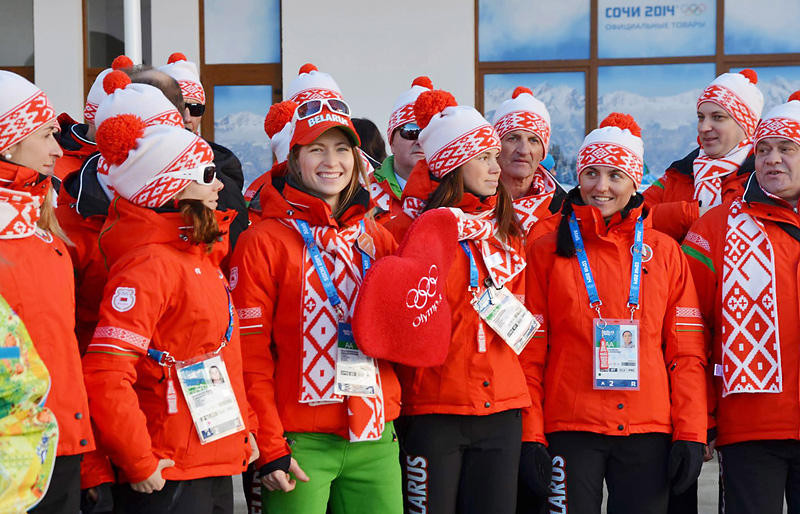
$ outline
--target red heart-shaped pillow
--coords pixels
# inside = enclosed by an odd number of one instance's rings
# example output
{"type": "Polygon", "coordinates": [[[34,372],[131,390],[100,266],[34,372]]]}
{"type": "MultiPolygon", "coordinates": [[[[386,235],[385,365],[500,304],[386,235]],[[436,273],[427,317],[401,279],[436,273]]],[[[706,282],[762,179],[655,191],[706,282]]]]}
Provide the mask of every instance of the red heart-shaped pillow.
{"type": "Polygon", "coordinates": [[[395,254],[380,259],[371,267],[362,284],[353,316],[354,337],[360,349],[367,355],[414,367],[438,366],[444,363],[448,352],[451,334],[451,311],[445,296],[445,281],[458,246],[457,218],[447,209],[436,209],[424,213],[411,225],[395,254]]]}

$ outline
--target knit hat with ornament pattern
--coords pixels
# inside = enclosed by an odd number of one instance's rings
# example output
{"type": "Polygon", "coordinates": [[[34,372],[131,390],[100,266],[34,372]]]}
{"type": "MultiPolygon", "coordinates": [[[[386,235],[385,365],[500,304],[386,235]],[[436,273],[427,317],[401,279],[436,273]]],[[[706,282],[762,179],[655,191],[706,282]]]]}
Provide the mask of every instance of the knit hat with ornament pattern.
{"type": "Polygon", "coordinates": [[[21,141],[42,127],[48,124],[55,124],[56,114],[46,95],[36,86],[24,78],[12,72],[0,70],[0,153],[5,152],[8,148],[21,141]]]}
{"type": "Polygon", "coordinates": [[[298,76],[288,86],[286,95],[292,101],[301,104],[308,100],[326,98],[337,98],[341,99],[342,95],[339,87],[330,75],[319,71],[315,65],[308,63],[299,68],[298,76]]]}
{"type": "Polygon", "coordinates": [[[87,123],[96,123],[96,111],[107,95],[103,85],[105,79],[112,71],[126,69],[135,66],[130,58],[124,55],[120,55],[114,59],[110,68],[104,70],[98,75],[88,93],[84,111],[84,118],[87,123]]]}
{"type": "Polygon", "coordinates": [[[205,92],[201,82],[197,66],[194,62],[189,62],[184,54],[177,52],[170,55],[168,59],[168,64],[160,67],[158,69],[174,78],[178,83],[182,92],[185,101],[192,100],[204,105],[206,102],[205,92]]]}
{"type": "Polygon", "coordinates": [[[762,113],[764,102],[763,95],[756,85],[758,81],[758,77],[755,71],[751,69],[745,69],[738,73],[725,73],[716,78],[702,93],[697,102],[697,107],[706,102],[712,102],[722,107],[737,123],[744,131],[747,137],[752,137],[755,131],[762,113]]]}
{"type": "Polygon", "coordinates": [[[594,130],[587,135],[579,151],[577,163],[577,177],[589,166],[608,166],[620,170],[632,179],[637,190],[641,184],[643,176],[643,145],[640,128],[631,115],[619,113],[612,113],[602,121],[599,128],[594,130]]]}
{"type": "Polygon", "coordinates": [[[495,112],[493,124],[501,140],[507,133],[516,130],[523,130],[534,133],[540,139],[544,151],[543,158],[547,156],[551,132],[550,115],[544,103],[535,98],[531,90],[521,86],[515,89],[511,98],[503,102],[495,112]]]}
{"type": "Polygon", "coordinates": [[[780,138],[792,141],[800,145],[800,91],[796,91],[789,97],[788,102],[777,106],[771,109],[763,119],[757,128],[754,140],[754,145],[764,138],[780,138]]]}
{"type": "Polygon", "coordinates": [[[408,123],[416,123],[416,119],[414,113],[414,104],[420,94],[427,91],[431,91],[433,87],[431,80],[425,76],[420,76],[413,80],[411,88],[401,94],[393,105],[387,132],[387,141],[391,144],[392,137],[394,130],[408,123]]]}

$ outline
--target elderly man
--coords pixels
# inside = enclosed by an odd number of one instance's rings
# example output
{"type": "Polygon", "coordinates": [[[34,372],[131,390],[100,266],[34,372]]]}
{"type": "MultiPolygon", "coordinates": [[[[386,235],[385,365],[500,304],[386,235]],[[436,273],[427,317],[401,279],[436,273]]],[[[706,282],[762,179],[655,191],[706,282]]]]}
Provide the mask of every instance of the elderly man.
{"type": "Polygon", "coordinates": [[[517,87],[513,93],[512,98],[503,102],[495,112],[493,124],[501,140],[501,151],[498,161],[501,167],[501,179],[514,200],[515,211],[526,234],[530,233],[531,229],[536,222],[558,211],[566,193],[547,170],[539,164],[547,155],[551,130],[549,113],[544,103],[535,98],[531,90],[524,87],[517,87]]]}
{"type": "Polygon", "coordinates": [[[761,122],[755,134],[755,172],[747,182],[743,195],[712,209],[693,224],[683,243],[699,295],[703,317],[713,329],[712,359],[709,363],[716,395],[709,404],[717,426],[710,431],[709,440],[719,451],[724,508],[727,514],[780,514],[785,496],[791,513],[800,510],[800,361],[799,310],[800,216],[797,211],[800,194],[800,93],[794,93],[789,102],[771,110],[761,122]]]}

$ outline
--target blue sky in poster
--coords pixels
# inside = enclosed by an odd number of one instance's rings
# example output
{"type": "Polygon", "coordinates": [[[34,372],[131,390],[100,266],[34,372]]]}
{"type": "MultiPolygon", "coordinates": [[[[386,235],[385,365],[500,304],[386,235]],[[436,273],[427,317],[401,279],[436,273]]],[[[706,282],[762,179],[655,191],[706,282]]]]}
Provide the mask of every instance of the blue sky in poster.
{"type": "Polygon", "coordinates": [[[204,0],[206,64],[241,63],[281,63],[280,0],[204,0]]]}
{"type": "Polygon", "coordinates": [[[214,110],[215,120],[219,120],[231,114],[244,111],[248,111],[261,116],[265,116],[272,103],[272,86],[215,86],[214,91],[214,110]]]}
{"type": "Polygon", "coordinates": [[[589,57],[590,11],[590,0],[560,0],[557,6],[543,2],[537,7],[529,0],[479,0],[479,55],[481,61],[505,61],[550,59],[580,59],[589,57]]]}
{"type": "Polygon", "coordinates": [[[759,0],[758,8],[754,8],[754,0],[725,0],[725,34],[724,41],[726,54],[752,54],[800,52],[800,39],[797,35],[800,18],[800,3],[796,0],[759,0]]]}
{"type": "Polygon", "coordinates": [[[598,96],[618,91],[624,91],[648,97],[659,97],[676,95],[692,89],[701,89],[708,85],[715,77],[715,67],[712,62],[702,64],[689,64],[600,67],[598,73],[598,96]]]}

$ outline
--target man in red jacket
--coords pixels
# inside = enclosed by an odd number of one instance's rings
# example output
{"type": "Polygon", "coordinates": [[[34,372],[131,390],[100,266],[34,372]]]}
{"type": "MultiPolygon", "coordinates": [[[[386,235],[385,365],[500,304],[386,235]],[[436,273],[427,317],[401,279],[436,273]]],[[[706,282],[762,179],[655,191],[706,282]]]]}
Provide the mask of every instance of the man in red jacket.
{"type": "Polygon", "coordinates": [[[800,347],[797,328],[800,323],[799,299],[800,223],[797,207],[800,196],[800,93],[794,93],[788,103],[773,108],[761,122],[755,134],[755,174],[748,180],[743,196],[726,202],[710,211],[692,226],[683,243],[697,287],[703,316],[713,331],[712,357],[709,363],[715,392],[709,407],[716,420],[716,445],[719,452],[723,504],[725,513],[769,514],[782,512],[784,495],[791,512],[796,512],[800,505],[800,388],[800,347]]]}

